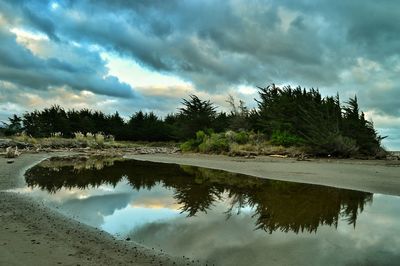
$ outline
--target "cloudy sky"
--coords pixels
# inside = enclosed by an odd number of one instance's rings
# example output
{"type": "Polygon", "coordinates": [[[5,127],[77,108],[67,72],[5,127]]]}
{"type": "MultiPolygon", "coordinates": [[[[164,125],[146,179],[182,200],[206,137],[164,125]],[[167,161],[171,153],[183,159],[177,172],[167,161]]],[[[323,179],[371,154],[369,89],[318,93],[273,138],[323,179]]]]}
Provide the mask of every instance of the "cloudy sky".
{"type": "Polygon", "coordinates": [[[12,114],[59,104],[67,108],[79,108],[88,107],[110,113],[117,110],[125,117],[140,109],[163,115],[175,111],[182,98],[194,93],[204,99],[210,99],[223,109],[227,107],[225,101],[230,94],[252,106],[257,95],[256,86],[265,86],[272,83],[298,85],[317,88],[325,95],[340,93],[342,100],[357,94],[362,109],[382,135],[389,135],[384,143],[387,148],[400,151],[400,2],[393,0],[370,1],[364,0],[331,1],[289,0],[242,1],[238,0],[216,1],[162,0],[114,1],[100,0],[92,1],[54,0],[48,1],[0,0],[0,121],[12,114]]]}

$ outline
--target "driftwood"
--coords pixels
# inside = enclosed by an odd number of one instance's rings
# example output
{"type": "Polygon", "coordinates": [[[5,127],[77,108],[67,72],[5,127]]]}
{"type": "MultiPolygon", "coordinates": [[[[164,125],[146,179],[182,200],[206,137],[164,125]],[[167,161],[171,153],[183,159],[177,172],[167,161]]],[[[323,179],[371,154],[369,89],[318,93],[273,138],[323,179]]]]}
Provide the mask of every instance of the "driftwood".
{"type": "Polygon", "coordinates": [[[9,147],[6,148],[6,150],[5,157],[8,158],[14,158],[18,157],[21,153],[18,151],[18,147],[16,145],[15,148],[9,147]]]}

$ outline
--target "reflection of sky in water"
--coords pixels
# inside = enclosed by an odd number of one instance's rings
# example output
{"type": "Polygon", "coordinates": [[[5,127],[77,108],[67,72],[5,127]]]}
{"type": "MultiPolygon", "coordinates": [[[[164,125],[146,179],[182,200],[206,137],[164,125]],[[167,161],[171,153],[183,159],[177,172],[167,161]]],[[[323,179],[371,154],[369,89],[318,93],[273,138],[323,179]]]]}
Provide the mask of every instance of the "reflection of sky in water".
{"type": "Polygon", "coordinates": [[[100,228],[112,234],[117,235],[122,235],[138,227],[142,226],[146,224],[157,222],[171,219],[180,215],[179,211],[173,209],[163,208],[157,208],[133,207],[129,205],[122,209],[116,211],[112,214],[104,217],[104,222],[100,228]]]}
{"type": "Polygon", "coordinates": [[[173,255],[183,255],[210,261],[219,265],[319,265],[323,264],[330,265],[362,264],[379,265],[396,265],[400,260],[400,198],[375,194],[373,204],[364,206],[364,211],[358,216],[355,228],[344,220],[340,220],[337,228],[321,224],[316,233],[301,232],[297,234],[290,231],[286,233],[278,231],[269,234],[261,230],[254,230],[253,210],[247,206],[241,209],[241,215],[234,214],[228,220],[226,211],[229,207],[229,199],[225,198],[221,201],[217,201],[208,213],[199,213],[194,217],[186,217],[185,213],[180,213],[180,207],[174,198],[174,191],[157,185],[149,189],[133,190],[125,179],[114,187],[102,185],[97,188],[90,188],[85,190],[73,189],[69,190],[63,189],[54,194],[49,194],[36,188],[19,190],[45,201],[63,213],[85,223],[121,237],[130,236],[132,239],[151,247],[160,248],[173,255]]]}

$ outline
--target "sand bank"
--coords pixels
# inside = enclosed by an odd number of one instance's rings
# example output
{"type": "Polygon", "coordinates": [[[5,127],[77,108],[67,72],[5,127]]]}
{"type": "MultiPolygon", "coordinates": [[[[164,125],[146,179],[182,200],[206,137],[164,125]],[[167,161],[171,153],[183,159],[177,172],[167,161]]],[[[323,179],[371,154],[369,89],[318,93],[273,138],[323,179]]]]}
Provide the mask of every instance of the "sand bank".
{"type": "Polygon", "coordinates": [[[241,157],[232,157],[216,155],[188,154],[171,154],[167,155],[157,154],[146,154],[144,155],[128,155],[127,157],[140,160],[146,160],[158,162],[183,164],[223,170],[271,179],[323,185],[375,193],[394,195],[400,195],[400,161],[373,160],[327,159],[315,159],[307,161],[297,161],[296,159],[284,158],[275,158],[264,156],[248,159],[241,157]]]}

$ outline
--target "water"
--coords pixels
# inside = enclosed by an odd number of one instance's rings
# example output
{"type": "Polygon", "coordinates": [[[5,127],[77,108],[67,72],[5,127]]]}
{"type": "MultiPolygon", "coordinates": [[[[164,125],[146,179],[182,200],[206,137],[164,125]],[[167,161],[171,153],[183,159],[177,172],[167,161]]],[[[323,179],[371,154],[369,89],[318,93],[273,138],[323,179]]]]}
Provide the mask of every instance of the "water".
{"type": "Polygon", "coordinates": [[[264,179],[203,168],[140,161],[117,158],[54,158],[46,160],[30,169],[25,174],[27,186],[23,191],[64,214],[89,225],[106,231],[122,239],[129,237],[133,240],[149,247],[162,250],[176,256],[185,256],[218,265],[369,265],[397,265],[400,260],[400,198],[329,187],[264,179]]]}

